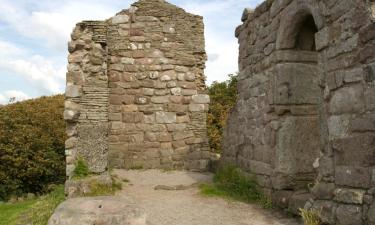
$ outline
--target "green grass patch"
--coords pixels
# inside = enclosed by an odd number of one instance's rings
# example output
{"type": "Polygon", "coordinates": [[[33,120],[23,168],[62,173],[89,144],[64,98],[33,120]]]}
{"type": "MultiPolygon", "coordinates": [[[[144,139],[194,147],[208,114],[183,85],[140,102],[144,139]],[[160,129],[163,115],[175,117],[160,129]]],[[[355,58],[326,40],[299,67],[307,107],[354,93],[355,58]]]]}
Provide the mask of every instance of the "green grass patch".
{"type": "Polygon", "coordinates": [[[83,159],[79,158],[76,162],[74,171],[74,175],[73,178],[75,179],[79,179],[84,178],[88,176],[90,172],[87,164],[83,159]]]}
{"type": "Polygon", "coordinates": [[[29,209],[31,208],[31,206],[35,204],[36,200],[30,200],[26,201],[20,202],[9,204],[11,203],[8,203],[0,205],[0,225],[10,225],[14,224],[14,220],[15,221],[29,209]]]}
{"type": "Polygon", "coordinates": [[[0,205],[0,225],[15,225],[22,224],[43,225],[47,225],[48,220],[51,216],[56,208],[61,202],[65,200],[64,187],[63,185],[59,185],[55,190],[48,194],[40,197],[34,200],[19,202],[12,204],[8,204],[0,205]]]}
{"type": "Polygon", "coordinates": [[[227,166],[219,169],[215,175],[213,184],[204,184],[200,186],[201,193],[205,196],[213,197],[214,196],[241,201],[249,203],[256,203],[261,205],[265,208],[273,208],[272,203],[270,199],[263,195],[254,177],[247,176],[242,173],[241,170],[236,168],[232,166],[227,166]]]}
{"type": "Polygon", "coordinates": [[[86,195],[85,195],[86,197],[103,196],[110,196],[115,194],[115,192],[122,189],[122,183],[118,182],[114,180],[113,181],[111,185],[98,183],[98,182],[94,180],[92,181],[91,181],[89,185],[90,187],[90,192],[86,195]]]}

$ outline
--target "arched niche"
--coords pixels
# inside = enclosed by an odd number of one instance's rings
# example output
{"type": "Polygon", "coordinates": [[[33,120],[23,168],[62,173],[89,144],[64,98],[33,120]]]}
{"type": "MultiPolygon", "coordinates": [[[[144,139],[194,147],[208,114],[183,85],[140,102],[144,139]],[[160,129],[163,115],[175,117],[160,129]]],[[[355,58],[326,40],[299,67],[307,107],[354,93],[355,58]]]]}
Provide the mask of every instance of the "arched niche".
{"type": "Polygon", "coordinates": [[[323,25],[321,18],[316,12],[313,6],[296,2],[288,8],[283,18],[278,35],[277,44],[278,54],[282,56],[278,61],[274,68],[274,86],[275,106],[279,115],[282,125],[277,135],[277,140],[275,168],[278,175],[277,181],[278,186],[273,188],[298,191],[306,188],[314,183],[318,172],[313,167],[315,160],[319,158],[322,146],[321,137],[319,108],[322,101],[322,93],[318,83],[320,70],[318,66],[318,54],[315,43],[315,35],[323,25]]]}
{"type": "Polygon", "coordinates": [[[298,36],[301,32],[301,28],[304,28],[306,24],[304,23],[308,22],[310,26],[315,26],[316,32],[323,28],[324,24],[324,20],[322,16],[319,11],[318,7],[314,4],[301,3],[296,1],[289,6],[288,10],[285,11],[285,15],[282,15],[281,19],[280,26],[277,37],[276,48],[277,50],[290,49],[295,49],[298,40],[298,36]]]}

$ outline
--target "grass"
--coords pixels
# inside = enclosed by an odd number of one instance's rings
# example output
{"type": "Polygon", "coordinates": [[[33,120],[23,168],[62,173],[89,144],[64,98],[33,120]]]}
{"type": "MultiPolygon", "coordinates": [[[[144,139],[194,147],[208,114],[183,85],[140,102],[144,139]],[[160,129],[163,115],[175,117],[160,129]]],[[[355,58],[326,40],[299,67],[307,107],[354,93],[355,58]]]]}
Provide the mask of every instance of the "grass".
{"type": "Polygon", "coordinates": [[[35,204],[36,200],[29,200],[27,201],[19,202],[11,204],[4,204],[0,205],[0,225],[11,225],[23,214],[33,205],[35,204]]]}
{"type": "Polygon", "coordinates": [[[84,196],[86,197],[105,196],[107,196],[114,195],[117,190],[121,190],[122,188],[122,183],[113,180],[112,185],[110,186],[107,184],[103,184],[96,182],[98,181],[92,180],[89,185],[90,187],[90,192],[84,196]]]}
{"type": "Polygon", "coordinates": [[[265,208],[272,208],[273,206],[271,200],[262,194],[258,185],[255,178],[244,175],[240,170],[234,167],[230,166],[225,166],[227,167],[220,168],[214,177],[214,184],[204,184],[200,186],[201,193],[205,196],[212,197],[220,197],[228,199],[232,199],[248,203],[256,203],[261,205],[265,208]]]}
{"type": "MultiPolygon", "coordinates": [[[[46,195],[33,200],[28,200],[11,204],[4,204],[0,205],[0,225],[16,225],[20,224],[41,225],[47,225],[48,220],[51,216],[58,205],[65,200],[64,185],[56,186],[56,189],[50,193],[46,195]]],[[[86,196],[105,196],[112,195],[118,190],[122,189],[122,184],[118,182],[114,181],[111,186],[106,185],[98,183],[94,181],[90,183],[91,193],[86,196]]]]}
{"type": "Polygon", "coordinates": [[[9,204],[0,205],[0,225],[15,225],[20,224],[43,225],[47,225],[48,220],[51,216],[56,208],[61,202],[65,200],[64,187],[63,185],[59,185],[55,190],[48,194],[37,199],[20,202],[9,204]]]}
{"type": "Polygon", "coordinates": [[[311,210],[299,209],[300,210],[300,214],[304,222],[304,225],[321,225],[320,217],[320,213],[319,212],[315,210],[311,210]]]}
{"type": "Polygon", "coordinates": [[[73,178],[75,179],[79,179],[87,177],[89,175],[89,171],[90,172],[87,164],[83,159],[79,158],[76,163],[74,171],[74,175],[73,178]]]}

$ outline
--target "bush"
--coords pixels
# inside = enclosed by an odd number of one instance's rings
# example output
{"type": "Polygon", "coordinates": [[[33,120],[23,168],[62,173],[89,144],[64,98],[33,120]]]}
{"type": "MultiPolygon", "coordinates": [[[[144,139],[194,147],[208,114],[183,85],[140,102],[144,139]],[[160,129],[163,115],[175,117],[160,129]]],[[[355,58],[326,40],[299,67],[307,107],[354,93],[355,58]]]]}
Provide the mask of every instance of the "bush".
{"type": "Polygon", "coordinates": [[[229,80],[222,82],[215,82],[207,88],[210,96],[211,101],[209,111],[207,118],[207,127],[210,147],[213,152],[221,153],[222,149],[221,143],[222,141],[223,130],[226,124],[227,119],[230,111],[235,104],[237,99],[237,75],[229,75],[229,80]]]}
{"type": "Polygon", "coordinates": [[[22,102],[0,107],[0,200],[6,200],[11,196],[19,196],[25,193],[41,193],[47,190],[47,187],[51,184],[63,183],[65,179],[65,158],[64,154],[65,130],[65,123],[63,119],[64,95],[56,95],[58,96],[46,97],[22,102]]]}

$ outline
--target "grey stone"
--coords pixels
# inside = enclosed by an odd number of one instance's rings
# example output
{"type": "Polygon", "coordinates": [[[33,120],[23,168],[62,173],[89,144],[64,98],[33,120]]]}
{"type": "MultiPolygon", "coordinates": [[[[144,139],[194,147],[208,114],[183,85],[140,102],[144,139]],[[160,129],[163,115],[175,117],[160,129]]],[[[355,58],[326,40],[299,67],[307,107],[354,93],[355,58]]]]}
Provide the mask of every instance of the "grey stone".
{"type": "Polygon", "coordinates": [[[311,191],[316,198],[322,200],[329,200],[333,198],[333,196],[335,188],[335,184],[333,183],[325,183],[322,182],[315,184],[311,191]]]}
{"type": "Polygon", "coordinates": [[[351,204],[363,204],[363,201],[365,192],[364,190],[356,189],[352,189],[338,188],[340,189],[336,189],[334,193],[336,202],[339,202],[351,204]]]}
{"type": "Polygon", "coordinates": [[[373,203],[370,207],[369,212],[368,210],[368,215],[367,215],[368,217],[369,225],[371,225],[375,224],[375,202],[373,202],[373,203]]]}
{"type": "Polygon", "coordinates": [[[168,124],[175,123],[177,119],[176,113],[168,112],[156,112],[156,122],[159,123],[164,123],[168,124]]]}
{"type": "Polygon", "coordinates": [[[360,206],[350,205],[339,205],[336,211],[336,214],[337,224],[344,225],[356,225],[363,224],[362,221],[362,209],[360,206]]]}
{"type": "Polygon", "coordinates": [[[331,224],[335,224],[336,218],[335,219],[336,214],[337,204],[332,201],[320,200],[313,202],[313,209],[319,212],[320,212],[320,217],[323,223],[331,224]]]}
{"type": "Polygon", "coordinates": [[[66,86],[65,95],[67,97],[74,98],[79,97],[81,96],[80,87],[81,86],[73,85],[68,85],[66,86]]]}
{"type": "Polygon", "coordinates": [[[358,113],[363,111],[364,109],[364,102],[362,97],[363,95],[363,89],[361,85],[356,85],[354,86],[344,87],[334,92],[333,96],[330,102],[329,109],[330,112],[334,114],[351,113],[358,113]]]}
{"type": "Polygon", "coordinates": [[[357,188],[366,188],[370,187],[370,180],[371,174],[368,168],[360,167],[359,167],[338,166],[337,166],[335,170],[335,180],[336,184],[346,186],[357,188]]]}
{"type": "Polygon", "coordinates": [[[140,208],[129,200],[121,197],[92,197],[90,198],[80,198],[70,199],[60,204],[57,208],[52,216],[48,221],[48,225],[96,225],[100,224],[113,225],[146,225],[146,215],[144,209],[140,208]]]}
{"type": "Polygon", "coordinates": [[[192,98],[193,102],[197,104],[206,104],[210,103],[210,99],[209,95],[203,94],[199,94],[197,95],[193,95],[192,98]]]}

